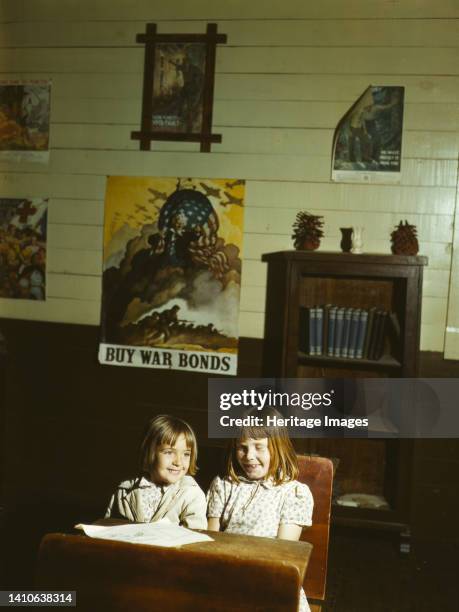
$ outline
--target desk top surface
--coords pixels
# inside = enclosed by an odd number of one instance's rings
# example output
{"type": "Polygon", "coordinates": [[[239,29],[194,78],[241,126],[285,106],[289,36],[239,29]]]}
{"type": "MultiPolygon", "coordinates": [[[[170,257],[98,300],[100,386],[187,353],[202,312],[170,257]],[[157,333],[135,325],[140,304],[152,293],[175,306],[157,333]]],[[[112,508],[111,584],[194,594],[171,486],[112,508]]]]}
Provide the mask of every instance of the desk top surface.
{"type": "MultiPolygon", "coordinates": [[[[213,555],[241,560],[256,559],[260,561],[272,562],[278,560],[285,564],[291,564],[298,568],[301,580],[303,581],[313,548],[311,544],[306,542],[286,540],[203,530],[195,530],[208,535],[214,540],[212,541],[194,543],[172,548],[174,550],[179,549],[185,553],[193,554],[193,553],[213,555]]],[[[150,547],[148,545],[138,544],[131,544],[110,540],[104,540],[110,545],[120,545],[150,547]]],[[[96,522],[106,524],[110,522],[105,520],[96,522]]],[[[78,535],[87,538],[81,534],[78,530],[78,535]]],[[[169,548],[160,547],[163,551],[169,548]]],[[[101,542],[102,540],[95,538],[93,539],[101,542]]]]}
{"type": "Polygon", "coordinates": [[[200,530],[201,533],[205,533],[213,538],[214,542],[203,542],[186,545],[182,548],[192,551],[210,552],[221,556],[236,557],[240,559],[251,559],[255,557],[259,560],[272,561],[277,558],[285,562],[297,566],[303,581],[312,550],[312,545],[306,542],[293,541],[227,533],[223,532],[207,531],[200,530]]]}

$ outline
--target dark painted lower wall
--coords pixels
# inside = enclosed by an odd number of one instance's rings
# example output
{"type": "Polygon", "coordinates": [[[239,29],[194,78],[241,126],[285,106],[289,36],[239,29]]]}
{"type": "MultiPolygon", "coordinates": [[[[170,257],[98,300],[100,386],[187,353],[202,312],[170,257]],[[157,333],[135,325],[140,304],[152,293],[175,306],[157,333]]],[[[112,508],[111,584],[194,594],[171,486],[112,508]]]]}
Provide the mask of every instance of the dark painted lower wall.
{"type": "MultiPolygon", "coordinates": [[[[137,448],[144,422],[155,413],[172,413],[187,419],[196,430],[199,442],[199,480],[204,488],[219,469],[223,455],[223,443],[207,439],[207,374],[102,366],[97,363],[98,327],[11,320],[0,320],[0,329],[6,338],[7,360],[2,372],[0,424],[1,445],[0,502],[4,507],[0,522],[9,525],[25,521],[24,542],[35,542],[43,530],[65,529],[75,521],[92,520],[100,516],[116,483],[136,472],[137,448]]],[[[459,465],[459,440],[424,440],[416,443],[412,499],[413,503],[412,526],[415,537],[430,539],[459,539],[458,513],[459,495],[457,480],[459,465]]],[[[260,376],[262,345],[260,340],[242,339],[240,345],[239,376],[254,377],[260,376]]],[[[421,375],[459,377],[459,362],[445,362],[439,354],[423,353],[421,375]]]]}

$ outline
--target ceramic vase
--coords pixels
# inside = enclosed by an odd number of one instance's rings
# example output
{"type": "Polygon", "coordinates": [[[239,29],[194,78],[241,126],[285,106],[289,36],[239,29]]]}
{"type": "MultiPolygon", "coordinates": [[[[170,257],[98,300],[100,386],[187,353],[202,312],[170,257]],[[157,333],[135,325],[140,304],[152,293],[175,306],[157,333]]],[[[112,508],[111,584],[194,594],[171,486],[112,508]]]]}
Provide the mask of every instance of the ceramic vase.
{"type": "Polygon", "coordinates": [[[356,254],[360,254],[364,251],[362,249],[363,247],[363,234],[364,228],[360,226],[353,227],[352,238],[352,253],[356,254]]]}
{"type": "Polygon", "coordinates": [[[352,235],[353,229],[354,228],[351,227],[347,228],[340,228],[340,229],[342,236],[341,240],[340,245],[342,252],[347,253],[351,252],[352,244],[352,235]]]}

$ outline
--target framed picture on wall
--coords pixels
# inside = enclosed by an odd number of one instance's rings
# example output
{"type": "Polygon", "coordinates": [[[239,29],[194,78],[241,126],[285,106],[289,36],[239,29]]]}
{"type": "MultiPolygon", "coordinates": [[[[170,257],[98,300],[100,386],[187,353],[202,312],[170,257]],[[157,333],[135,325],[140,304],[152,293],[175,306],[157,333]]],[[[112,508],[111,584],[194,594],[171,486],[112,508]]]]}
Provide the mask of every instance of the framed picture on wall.
{"type": "Polygon", "coordinates": [[[152,140],[199,142],[202,151],[210,151],[211,143],[221,142],[221,135],[212,134],[212,118],[215,66],[216,44],[226,42],[226,35],[217,34],[217,24],[208,24],[206,34],[156,34],[156,24],[147,24],[146,33],[137,35],[137,42],[145,44],[145,56],[141,129],[131,133],[131,138],[140,141],[140,150],[150,150],[152,140]]]}

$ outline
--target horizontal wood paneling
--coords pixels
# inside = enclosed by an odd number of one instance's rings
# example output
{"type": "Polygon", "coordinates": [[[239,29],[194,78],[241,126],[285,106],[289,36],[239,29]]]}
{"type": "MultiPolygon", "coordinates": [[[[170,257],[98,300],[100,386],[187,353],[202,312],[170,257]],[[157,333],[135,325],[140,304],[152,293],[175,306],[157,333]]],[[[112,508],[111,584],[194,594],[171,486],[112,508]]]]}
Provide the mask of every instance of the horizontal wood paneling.
{"type": "MultiPolygon", "coordinates": [[[[279,155],[290,154],[312,156],[328,156],[333,136],[333,130],[325,128],[270,128],[236,127],[215,125],[214,130],[222,135],[222,143],[218,145],[218,152],[229,153],[237,151],[241,153],[279,155]]],[[[119,125],[111,124],[78,123],[54,123],[51,128],[50,141],[51,149],[138,150],[138,142],[129,139],[130,132],[139,128],[136,123],[119,125]]],[[[458,136],[454,133],[442,131],[435,132],[406,130],[404,141],[404,158],[455,159],[458,147],[458,136]]],[[[196,151],[196,145],[192,143],[159,142],[154,144],[154,151],[196,151]]]]}
{"type": "MultiPolygon", "coordinates": [[[[215,178],[222,178],[222,170],[226,170],[225,178],[243,177],[247,180],[269,180],[275,175],[279,181],[293,181],[328,182],[330,178],[330,159],[326,157],[305,157],[291,155],[279,156],[214,153],[210,158],[197,152],[191,153],[174,152],[148,153],[137,151],[101,151],[59,150],[53,152],[49,166],[49,174],[99,175],[101,179],[107,175],[150,176],[153,160],[156,176],[189,176],[215,178]]],[[[446,187],[455,185],[456,180],[457,162],[452,160],[438,160],[417,159],[405,160],[401,174],[401,185],[416,185],[446,187]]],[[[43,173],[42,168],[31,162],[24,162],[21,166],[25,174],[43,173]]],[[[0,171],[6,173],[17,167],[16,163],[0,160],[0,171]]]]}
{"type": "MultiPolygon", "coordinates": [[[[457,103],[458,76],[422,75],[393,75],[386,71],[384,74],[373,73],[373,66],[369,64],[368,69],[360,74],[351,74],[343,75],[340,70],[335,74],[249,74],[217,74],[216,82],[217,88],[216,94],[219,99],[249,99],[268,100],[272,99],[301,100],[345,101],[353,103],[370,84],[384,84],[396,86],[405,85],[406,103],[457,103]]],[[[85,74],[82,78],[88,78],[85,74]]]]}
{"type": "MultiPolygon", "coordinates": [[[[290,127],[299,128],[306,127],[325,128],[330,127],[334,128],[349,109],[351,105],[346,102],[335,103],[331,102],[317,102],[275,101],[228,101],[223,107],[216,102],[215,109],[215,121],[217,125],[230,125],[251,127],[268,125],[272,127],[290,127]]],[[[451,104],[427,104],[406,106],[406,113],[404,117],[404,128],[408,130],[421,129],[428,131],[454,129],[458,124],[457,105],[451,104]]]]}
{"type": "Polygon", "coordinates": [[[97,252],[91,250],[60,248],[53,248],[48,250],[47,265],[49,272],[64,274],[96,275],[100,277],[102,273],[102,251],[97,252]]]}
{"type": "MultiPolygon", "coordinates": [[[[372,74],[371,70],[364,73],[347,75],[339,74],[320,75],[308,74],[239,74],[216,73],[215,100],[277,100],[345,102],[352,104],[370,84],[404,85],[407,104],[424,103],[457,103],[457,92],[459,80],[457,76],[422,75],[418,76],[411,75],[395,76],[388,73],[381,75],[372,74]]],[[[142,86],[142,72],[131,74],[77,73],[70,68],[65,72],[33,72],[24,71],[14,73],[6,67],[6,72],[0,72],[2,78],[53,79],[52,99],[67,98],[72,105],[75,99],[101,98],[115,102],[119,100],[137,100],[142,86]]]]}
{"type": "MultiPolygon", "coordinates": [[[[128,5],[124,0],[110,0],[110,18],[118,20],[142,20],[147,21],[153,18],[158,20],[233,19],[240,20],[242,15],[248,20],[257,19],[328,19],[332,16],[339,19],[362,18],[373,20],[382,19],[437,18],[444,19],[458,16],[458,9],[454,0],[438,0],[434,3],[429,0],[406,0],[402,3],[395,4],[388,0],[355,0],[351,3],[343,4],[342,0],[324,0],[319,3],[306,3],[302,0],[290,0],[281,4],[264,0],[252,0],[249,4],[242,0],[220,3],[210,0],[193,0],[193,3],[182,2],[178,13],[177,5],[169,5],[159,0],[131,0],[128,5]]],[[[91,20],[107,20],[107,3],[85,0],[57,3],[52,0],[17,0],[10,2],[4,0],[3,21],[56,21],[61,22],[91,20]]]]}
{"type": "Polygon", "coordinates": [[[4,197],[22,197],[26,195],[30,197],[48,197],[84,199],[89,198],[103,198],[105,193],[106,177],[85,175],[84,178],[73,173],[63,174],[44,173],[43,168],[37,164],[34,174],[21,173],[22,165],[12,163],[11,168],[15,169],[8,172],[0,173],[0,188],[4,197]]]}
{"type": "Polygon", "coordinates": [[[240,326],[243,334],[262,337],[266,271],[260,260],[262,253],[291,247],[291,227],[297,210],[307,209],[325,216],[325,234],[322,250],[339,249],[339,227],[365,224],[364,251],[390,252],[390,233],[400,218],[417,224],[422,253],[430,257],[424,288],[423,346],[442,348],[444,305],[448,293],[453,224],[456,207],[458,129],[457,24],[452,17],[458,12],[454,1],[406,0],[402,3],[366,0],[343,4],[340,0],[327,0],[318,4],[289,0],[283,4],[262,1],[220,3],[204,0],[169,5],[150,0],[57,3],[49,0],[5,1],[1,4],[0,77],[52,78],[51,160],[49,166],[0,162],[0,190],[3,197],[49,197],[48,296],[47,304],[1,300],[0,311],[8,316],[98,324],[99,313],[103,209],[106,175],[134,175],[223,177],[246,178],[246,209],[240,326]],[[213,131],[223,134],[223,144],[213,146],[212,155],[202,155],[193,143],[154,143],[152,153],[140,153],[129,133],[139,125],[144,51],[134,40],[147,21],[156,21],[160,32],[201,32],[212,19],[228,37],[228,44],[218,48],[213,131]],[[405,85],[405,117],[401,185],[347,185],[330,183],[330,152],[335,125],[368,84],[405,85]]]}
{"type": "Polygon", "coordinates": [[[66,199],[62,198],[53,198],[49,203],[48,220],[48,224],[69,224],[102,226],[104,215],[103,200],[90,200],[82,199],[78,200],[70,198],[66,199]]]}
{"type": "Polygon", "coordinates": [[[417,49],[388,46],[382,46],[375,48],[367,47],[363,54],[360,48],[341,47],[312,49],[299,47],[292,49],[288,47],[269,49],[269,63],[266,62],[267,48],[254,48],[248,56],[243,48],[227,48],[222,51],[217,67],[221,72],[253,72],[274,73],[278,72],[324,74],[341,74],[366,72],[370,64],[374,75],[390,73],[394,75],[412,74],[458,75],[457,51],[446,47],[442,48],[434,47],[417,49]]]}
{"type": "Polygon", "coordinates": [[[89,276],[62,274],[52,273],[48,273],[47,278],[47,294],[48,298],[65,298],[89,301],[95,301],[100,303],[102,286],[100,276],[89,276]]]}
{"type": "MultiPolygon", "coordinates": [[[[381,214],[377,227],[372,221],[373,217],[372,213],[357,211],[348,211],[344,214],[339,210],[309,207],[311,213],[324,216],[324,224],[325,238],[322,242],[322,247],[326,247],[325,240],[330,244],[334,239],[334,247],[330,250],[339,250],[339,246],[342,236],[338,228],[351,226],[363,225],[365,229],[363,235],[365,252],[376,252],[383,247],[378,243],[384,242],[385,235],[386,247],[382,252],[390,251],[390,235],[401,219],[404,213],[381,214]]],[[[282,211],[272,208],[248,208],[247,213],[247,233],[252,234],[288,234],[290,239],[293,222],[299,209],[287,209],[282,211]]],[[[417,225],[419,239],[422,251],[426,253],[429,248],[428,243],[444,243],[448,244],[452,228],[453,218],[447,215],[438,216],[410,214],[410,222],[417,225]]]]}
{"type": "Polygon", "coordinates": [[[103,236],[100,226],[76,225],[63,225],[65,224],[54,225],[50,224],[47,241],[50,248],[94,250],[99,254],[102,250],[102,242],[103,236]]]}
{"type": "MultiPolygon", "coordinates": [[[[351,74],[367,72],[370,65],[374,75],[381,75],[389,73],[393,75],[458,75],[457,53],[449,47],[413,48],[407,47],[367,47],[364,54],[361,48],[343,47],[325,48],[291,47],[287,44],[282,47],[240,47],[224,46],[220,49],[216,59],[216,70],[220,72],[265,73],[351,74]]],[[[75,72],[90,73],[142,73],[144,51],[139,44],[138,48],[73,48],[61,47],[58,54],[54,49],[41,48],[39,53],[34,49],[22,48],[14,49],[4,48],[0,50],[0,72],[42,72],[47,70],[53,72],[68,72],[71,65],[75,72]]]]}
{"type": "MultiPolygon", "coordinates": [[[[333,130],[339,121],[352,105],[348,102],[310,101],[286,101],[273,99],[266,101],[238,100],[216,100],[214,106],[214,128],[233,127],[308,128],[333,130]]],[[[135,127],[140,119],[141,100],[96,98],[80,99],[69,103],[67,98],[54,98],[53,103],[53,122],[57,123],[118,124],[135,127]]],[[[429,132],[454,130],[458,126],[457,105],[450,103],[424,103],[410,105],[406,105],[404,128],[409,131],[414,130],[429,132]]],[[[126,128],[125,138],[130,140],[130,133],[126,128]]],[[[140,86],[136,88],[140,95],[140,86]]]]}
{"type": "MultiPolygon", "coordinates": [[[[375,240],[385,234],[390,241],[390,234],[394,227],[400,220],[400,211],[389,214],[379,213],[377,226],[373,223],[374,217],[372,212],[354,211],[342,211],[338,208],[330,209],[317,208],[313,205],[308,210],[314,214],[324,214],[324,231],[326,236],[339,238],[337,242],[337,248],[341,237],[339,229],[345,223],[349,226],[361,225],[365,227],[364,236],[365,242],[375,240]]],[[[245,228],[248,233],[263,233],[290,234],[293,222],[299,209],[288,208],[284,206],[282,209],[255,207],[246,209],[245,228]]],[[[454,217],[447,215],[420,215],[412,214],[409,220],[417,226],[418,237],[421,244],[428,242],[448,242],[450,237],[453,226],[454,217]]]]}
{"type": "MultiPolygon", "coordinates": [[[[321,210],[334,209],[344,211],[370,211],[376,214],[382,210],[403,215],[407,213],[449,215],[454,214],[455,200],[455,188],[381,186],[376,187],[368,185],[347,185],[327,183],[309,183],[297,181],[287,181],[277,182],[269,180],[266,181],[249,181],[246,187],[246,208],[257,207],[281,209],[285,206],[296,209],[320,206],[321,210]]],[[[103,200],[105,189],[105,177],[84,176],[84,181],[77,175],[51,175],[29,174],[26,181],[21,179],[22,175],[15,173],[6,173],[0,176],[3,194],[7,197],[51,195],[50,216],[57,215],[56,221],[61,223],[67,220],[64,210],[56,212],[56,208],[72,207],[72,216],[76,215],[78,224],[91,224],[95,214],[98,220],[103,219],[103,200]],[[99,212],[90,209],[86,211],[84,202],[88,200],[98,202],[99,212]],[[72,196],[81,198],[75,200],[72,196]]]]}
{"type": "MultiPolygon", "coordinates": [[[[228,36],[228,43],[232,46],[285,46],[287,40],[290,46],[323,47],[345,46],[356,47],[374,47],[390,45],[404,47],[424,47],[427,41],[432,41],[432,46],[447,47],[457,45],[457,25],[453,20],[439,19],[433,20],[409,19],[402,22],[391,19],[380,19],[369,24],[367,20],[357,19],[339,20],[335,19],[319,20],[310,19],[249,21],[235,19],[233,20],[220,20],[219,28],[228,36]]],[[[145,21],[79,21],[66,23],[65,28],[56,28],[54,22],[41,22],[38,28],[34,22],[4,24],[3,28],[4,35],[0,43],[0,47],[103,47],[107,46],[124,47],[136,47],[136,34],[145,31],[145,21]]],[[[197,33],[205,31],[207,21],[178,21],[158,21],[158,33],[197,33]]],[[[156,15],[148,18],[157,20],[156,15]]]]}
{"type": "Polygon", "coordinates": [[[329,183],[325,184],[298,182],[252,181],[247,185],[247,205],[252,205],[280,207],[287,206],[308,208],[314,206],[322,206],[326,208],[333,208],[333,204],[339,209],[345,211],[365,210],[377,213],[382,211],[393,212],[407,212],[447,214],[454,214],[455,206],[455,188],[436,188],[432,187],[380,185],[376,188],[369,185],[349,185],[329,183]]]}
{"type": "Polygon", "coordinates": [[[35,321],[58,322],[64,323],[70,321],[74,324],[100,325],[100,303],[93,300],[78,300],[70,298],[58,298],[48,297],[46,301],[42,301],[2,299],[0,307],[0,316],[13,319],[25,319],[35,321]]]}

